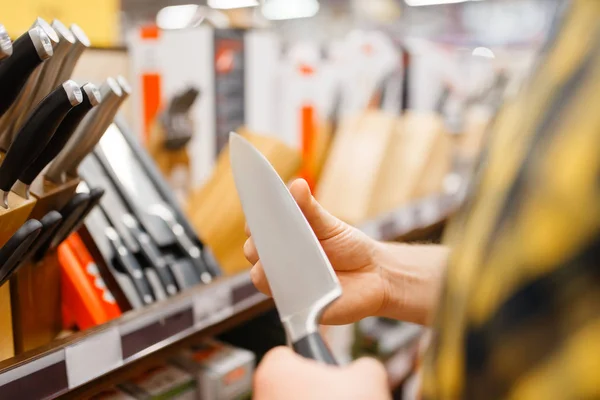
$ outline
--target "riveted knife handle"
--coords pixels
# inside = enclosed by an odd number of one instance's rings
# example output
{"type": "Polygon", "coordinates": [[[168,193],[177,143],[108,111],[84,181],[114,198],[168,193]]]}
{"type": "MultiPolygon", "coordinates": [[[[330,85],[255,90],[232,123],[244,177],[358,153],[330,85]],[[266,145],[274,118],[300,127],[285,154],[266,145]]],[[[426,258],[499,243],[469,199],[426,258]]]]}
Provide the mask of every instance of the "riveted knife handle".
{"type": "Polygon", "coordinates": [[[74,82],[69,85],[64,84],[60,86],[43,99],[31,113],[9,148],[0,168],[0,191],[9,192],[21,173],[23,168],[28,166],[42,151],[67,113],[76,105],[80,103],[82,99],[79,87],[74,82]]]}
{"type": "Polygon", "coordinates": [[[29,186],[39,174],[58,154],[64,147],[82,120],[95,105],[99,104],[100,98],[100,94],[94,85],[89,83],[82,86],[81,92],[83,97],[83,101],[72,109],[64,118],[48,143],[41,153],[23,172],[19,177],[19,181],[29,186]]]}
{"type": "Polygon", "coordinates": [[[41,62],[52,55],[53,51],[48,37],[40,28],[34,28],[21,36],[13,42],[13,52],[11,56],[4,60],[0,65],[0,84],[2,88],[0,92],[0,116],[5,113],[15,100],[31,74],[41,62]]]}
{"type": "Polygon", "coordinates": [[[306,358],[315,360],[328,365],[338,365],[331,352],[321,336],[318,332],[314,332],[294,342],[292,347],[296,353],[306,358]]]}

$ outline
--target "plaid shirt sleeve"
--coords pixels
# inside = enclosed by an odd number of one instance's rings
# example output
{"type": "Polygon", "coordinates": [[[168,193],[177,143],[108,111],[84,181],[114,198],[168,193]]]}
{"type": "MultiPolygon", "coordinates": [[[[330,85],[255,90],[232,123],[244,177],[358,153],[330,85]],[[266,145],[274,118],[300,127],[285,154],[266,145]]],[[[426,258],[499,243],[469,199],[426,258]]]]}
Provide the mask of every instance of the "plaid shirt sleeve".
{"type": "Polygon", "coordinates": [[[503,109],[496,119],[483,171],[467,207],[449,231],[454,247],[436,320],[434,336],[423,363],[422,395],[424,399],[600,399],[600,0],[573,0],[528,87],[521,96],[503,109]]]}

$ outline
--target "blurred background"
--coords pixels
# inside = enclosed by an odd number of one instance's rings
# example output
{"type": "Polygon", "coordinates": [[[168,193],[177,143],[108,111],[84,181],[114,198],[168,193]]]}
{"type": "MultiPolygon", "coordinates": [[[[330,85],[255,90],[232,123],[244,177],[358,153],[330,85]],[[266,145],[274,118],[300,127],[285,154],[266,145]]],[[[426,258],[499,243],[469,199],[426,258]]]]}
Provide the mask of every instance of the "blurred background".
{"type": "MultiPolygon", "coordinates": [[[[27,362],[85,339],[97,344],[79,362],[66,360],[74,372],[83,360],[112,349],[116,356],[90,373],[70,374],[68,387],[39,393],[86,398],[104,390],[103,398],[144,398],[139,391],[152,376],[185,384],[205,378],[191,359],[216,372],[219,363],[205,354],[226,354],[222,344],[191,344],[212,336],[235,347],[228,356],[248,371],[229,376],[238,396],[250,392],[252,366],[269,348],[286,342],[272,304],[252,289],[243,252],[244,218],[234,185],[227,150],[228,133],[235,130],[253,143],[269,160],[285,181],[301,176],[308,181],[317,199],[333,214],[379,240],[438,243],[443,239],[445,225],[466,198],[490,137],[488,128],[502,105],[510,102],[525,84],[568,2],[561,0],[203,0],[1,0],[0,22],[13,40],[26,32],[37,17],[80,26],[90,41],[70,76],[75,82],[105,84],[108,77],[116,77],[129,95],[96,147],[77,172],[78,192],[97,187],[107,190],[96,217],[89,216],[76,232],[41,261],[50,272],[41,278],[38,266],[28,266],[10,279],[13,329],[3,328],[16,338],[0,369],[0,398],[8,384],[1,380],[19,361],[8,356],[24,353],[27,362]],[[154,290],[149,302],[134,287],[135,278],[126,259],[110,246],[97,224],[115,229],[113,245],[130,252],[154,290]],[[151,275],[162,255],[176,279],[174,294],[151,275]],[[111,299],[118,307],[103,315],[89,311],[86,297],[111,299]],[[155,242],[157,254],[124,239],[138,228],[155,242]],[[159,230],[148,205],[155,200],[172,212],[159,230]],[[86,261],[71,261],[79,246],[86,248],[86,261]],[[84,282],[101,290],[93,296],[81,288],[84,282]],[[187,352],[175,362],[165,360],[185,347],[187,352]],[[157,234],[168,225],[172,230],[168,237],[157,234]],[[21,320],[27,315],[38,315],[27,325],[21,320]],[[24,271],[41,280],[37,287],[24,271]],[[113,333],[119,346],[109,345],[113,333]],[[183,228],[189,241],[180,238],[183,228]]],[[[370,317],[352,326],[323,328],[337,358],[344,361],[367,354],[384,360],[395,398],[414,398],[417,341],[425,331],[420,326],[370,317]]],[[[200,389],[188,398],[231,399],[243,397],[202,394],[200,389]]]]}

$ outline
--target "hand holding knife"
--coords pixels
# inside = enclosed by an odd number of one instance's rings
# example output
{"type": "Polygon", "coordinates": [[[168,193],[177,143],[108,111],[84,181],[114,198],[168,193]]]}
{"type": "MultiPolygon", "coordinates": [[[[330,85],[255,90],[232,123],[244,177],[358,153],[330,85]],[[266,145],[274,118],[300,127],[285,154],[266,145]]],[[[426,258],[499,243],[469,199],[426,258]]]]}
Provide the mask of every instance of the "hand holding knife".
{"type": "Polygon", "coordinates": [[[13,190],[16,193],[25,198],[29,198],[29,187],[33,181],[41,172],[58,154],[63,148],[88,112],[101,102],[101,94],[95,85],[88,83],[81,87],[83,101],[72,109],[63,120],[50,140],[40,155],[21,174],[13,190]]]}
{"type": "Polygon", "coordinates": [[[32,112],[11,145],[0,167],[0,191],[3,195],[0,204],[3,208],[8,209],[8,193],[18,178],[22,167],[27,166],[40,154],[68,112],[75,106],[81,103],[83,99],[81,91],[78,85],[72,81],[67,81],[41,101],[37,108],[32,112]]]}
{"type": "Polygon", "coordinates": [[[325,308],[342,294],[341,286],[329,261],[312,229],[284,183],[265,157],[247,141],[233,132],[230,136],[231,163],[235,183],[249,227],[257,249],[283,324],[296,352],[303,356],[328,364],[337,364],[318,331],[318,319],[325,308]]]}

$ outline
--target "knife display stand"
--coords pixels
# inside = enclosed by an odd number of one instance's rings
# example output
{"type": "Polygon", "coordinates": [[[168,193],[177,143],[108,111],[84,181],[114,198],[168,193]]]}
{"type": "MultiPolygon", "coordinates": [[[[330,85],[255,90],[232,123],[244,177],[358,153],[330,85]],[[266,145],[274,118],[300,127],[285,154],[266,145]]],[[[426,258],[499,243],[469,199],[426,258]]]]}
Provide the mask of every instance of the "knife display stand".
{"type": "MultiPolygon", "coordinates": [[[[8,197],[9,209],[0,208],[0,245],[4,245],[10,238],[23,224],[29,217],[34,207],[36,201],[32,198],[28,200],[22,198],[11,192],[8,197]]],[[[13,328],[10,288],[10,282],[6,282],[0,289],[0,361],[14,356],[13,328]]]]}
{"type": "MultiPolygon", "coordinates": [[[[55,338],[62,328],[61,299],[61,271],[56,250],[50,250],[42,260],[35,262],[31,261],[22,266],[11,279],[11,295],[13,306],[13,323],[15,350],[17,354],[41,346],[50,342],[55,338]]],[[[46,181],[40,176],[33,183],[31,187],[31,198],[38,198],[31,212],[30,218],[41,219],[48,211],[59,210],[73,197],[80,179],[72,179],[62,185],[55,185],[46,181]]]]}

